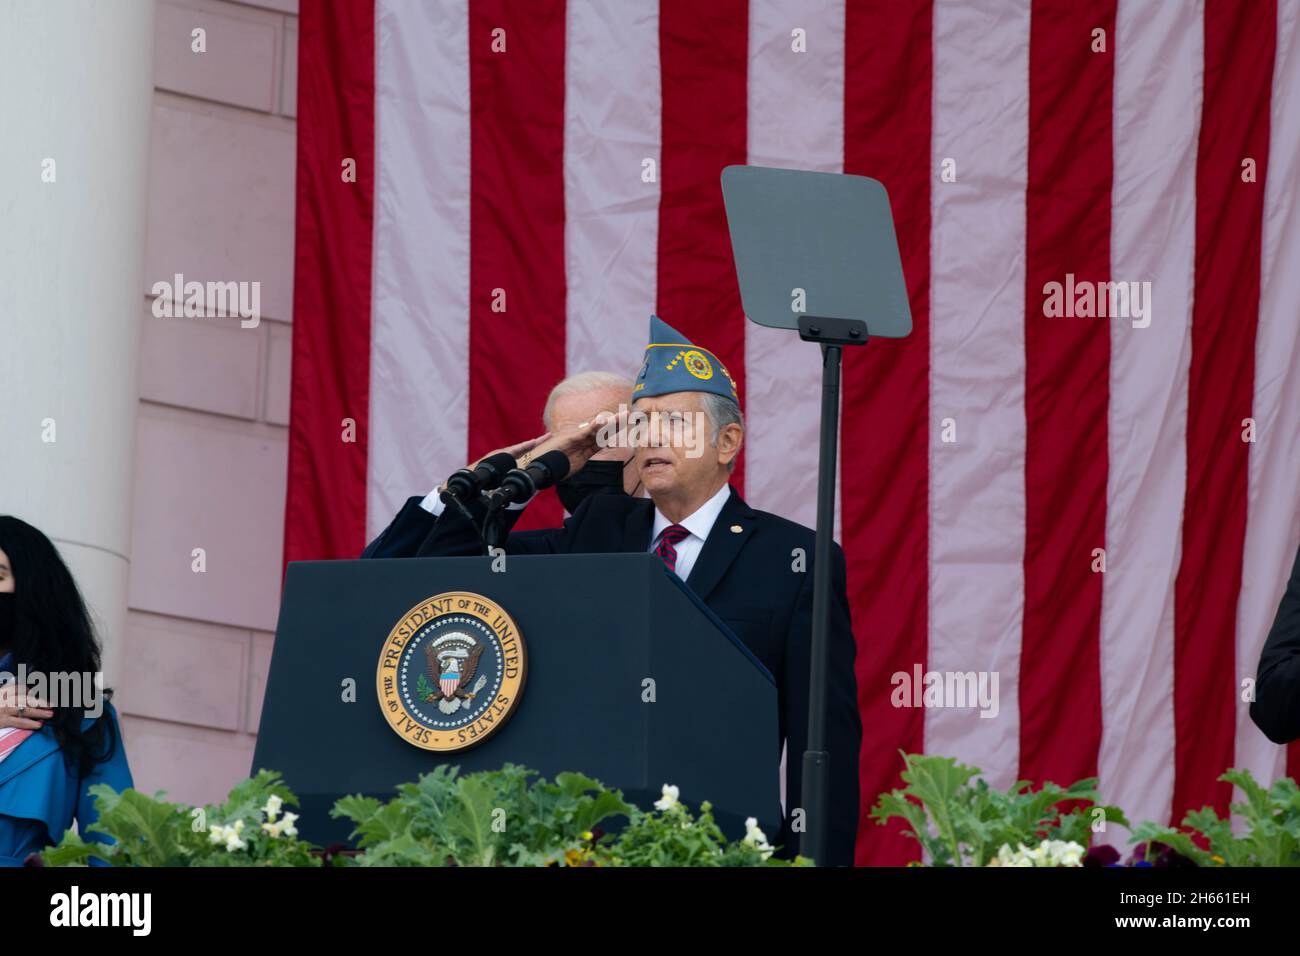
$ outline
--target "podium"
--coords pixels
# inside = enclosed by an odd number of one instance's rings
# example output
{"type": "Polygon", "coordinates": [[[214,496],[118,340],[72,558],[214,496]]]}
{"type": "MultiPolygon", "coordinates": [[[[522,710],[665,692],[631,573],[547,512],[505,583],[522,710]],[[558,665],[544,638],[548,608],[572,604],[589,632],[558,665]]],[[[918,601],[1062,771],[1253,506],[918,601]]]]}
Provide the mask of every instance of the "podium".
{"type": "Polygon", "coordinates": [[[738,638],[653,554],[527,556],[490,557],[294,562],[288,569],[252,769],[279,770],[302,802],[298,827],[304,839],[324,845],[347,841],[351,823],[328,817],[336,799],[354,792],[383,798],[443,763],[459,766],[464,773],[521,763],[549,778],[562,771],[579,771],[623,792],[626,799],[648,810],[666,782],[680,787],[680,798],[694,808],[709,799],[719,826],[732,838],[743,836],[745,817],[754,816],[771,839],[780,829],[777,691],[772,677],[738,638]],[[450,592],[480,594],[511,617],[526,646],[526,670],[516,705],[504,722],[473,747],[449,753],[422,749],[397,734],[382,711],[376,672],[391,633],[405,615],[430,597],[450,592]]]}

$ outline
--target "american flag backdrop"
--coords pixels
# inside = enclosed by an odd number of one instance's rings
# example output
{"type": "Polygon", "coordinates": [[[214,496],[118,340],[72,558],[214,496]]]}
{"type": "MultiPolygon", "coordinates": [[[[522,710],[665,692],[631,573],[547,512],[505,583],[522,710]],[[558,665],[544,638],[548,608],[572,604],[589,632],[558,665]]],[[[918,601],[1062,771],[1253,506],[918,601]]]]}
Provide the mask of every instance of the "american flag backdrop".
{"type": "MultiPolygon", "coordinates": [[[[741,311],[718,179],[724,165],[742,163],[863,174],[882,180],[890,193],[916,327],[909,339],[848,350],[845,360],[838,535],[847,552],[862,723],[862,808],[897,782],[900,749],[958,756],[996,784],[1099,776],[1102,795],[1137,820],[1175,821],[1206,803],[1226,812],[1232,790],[1215,779],[1233,765],[1270,781],[1287,770],[1287,754],[1252,726],[1244,697],[1300,538],[1300,0],[303,0],[301,15],[294,345],[286,559],[355,557],[404,502],[484,452],[539,433],[544,396],[561,377],[591,368],[636,373],[651,311],[720,356],[737,378],[749,428],[736,482],[751,505],[813,525],[820,370],[817,348],[747,322],[741,311]],[[891,674],[924,669],[999,674],[1000,712],[892,706],[891,674]],[[1150,320],[1046,316],[1044,287],[1071,282],[1150,282],[1150,320]]],[[[918,851],[895,830],[861,823],[858,862],[901,863],[918,851]]],[[[529,507],[532,527],[558,523],[557,502],[529,507]]]]}

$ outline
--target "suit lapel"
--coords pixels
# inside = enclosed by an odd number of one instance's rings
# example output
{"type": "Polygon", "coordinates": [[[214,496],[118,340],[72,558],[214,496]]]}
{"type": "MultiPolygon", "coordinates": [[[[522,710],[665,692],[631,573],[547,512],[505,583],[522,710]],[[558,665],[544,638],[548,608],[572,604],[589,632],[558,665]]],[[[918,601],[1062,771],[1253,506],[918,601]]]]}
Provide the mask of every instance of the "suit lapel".
{"type": "Polygon", "coordinates": [[[730,494],[708,536],[687,580],[689,586],[701,600],[706,600],[717,585],[740,551],[752,535],[755,514],[732,487],[730,494]]]}
{"type": "Polygon", "coordinates": [[[654,506],[652,500],[648,499],[635,499],[624,521],[623,535],[619,550],[623,552],[644,552],[649,549],[651,531],[653,526],[654,506]]]}

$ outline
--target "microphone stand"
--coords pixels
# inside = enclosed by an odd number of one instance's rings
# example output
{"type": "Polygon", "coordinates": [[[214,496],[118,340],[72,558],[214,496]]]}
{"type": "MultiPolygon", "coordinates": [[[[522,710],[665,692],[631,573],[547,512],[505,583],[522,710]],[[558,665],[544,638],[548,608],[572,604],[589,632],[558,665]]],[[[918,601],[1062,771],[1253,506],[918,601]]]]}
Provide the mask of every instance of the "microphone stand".
{"type": "Polygon", "coordinates": [[[492,549],[502,547],[504,536],[501,515],[504,508],[503,499],[490,495],[481,532],[485,555],[490,555],[492,549]]]}
{"type": "Polygon", "coordinates": [[[486,514],[481,533],[486,553],[490,554],[492,548],[501,547],[506,536],[500,518],[501,513],[509,502],[516,499],[526,502],[539,491],[554,485],[565,477],[570,469],[569,460],[564,453],[557,449],[543,454],[528,464],[527,468],[516,468],[507,473],[501,481],[501,486],[487,495],[486,514]]]}
{"type": "Polygon", "coordinates": [[[823,363],[818,475],[817,514],[815,534],[808,729],[806,749],[802,759],[802,799],[807,827],[801,842],[801,855],[812,858],[817,865],[824,865],[829,834],[826,819],[829,802],[829,753],[826,747],[826,694],[828,669],[835,489],[837,467],[842,351],[844,346],[865,345],[868,339],[868,329],[863,321],[807,316],[799,317],[800,339],[821,344],[823,363]]]}
{"type": "Polygon", "coordinates": [[[467,520],[474,525],[474,519],[472,514],[458,496],[453,494],[446,494],[442,501],[452,503],[467,520]]]}

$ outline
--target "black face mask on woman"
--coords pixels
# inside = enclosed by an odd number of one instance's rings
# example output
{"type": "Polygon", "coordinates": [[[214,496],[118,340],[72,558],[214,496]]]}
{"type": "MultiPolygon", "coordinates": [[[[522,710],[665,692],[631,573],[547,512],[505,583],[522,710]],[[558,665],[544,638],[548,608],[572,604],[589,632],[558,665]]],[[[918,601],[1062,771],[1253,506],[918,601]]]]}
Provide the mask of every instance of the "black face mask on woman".
{"type": "Polygon", "coordinates": [[[12,592],[0,592],[0,653],[12,646],[12,639],[15,626],[16,602],[16,595],[12,592]]]}
{"type": "Polygon", "coordinates": [[[571,514],[589,497],[601,494],[624,494],[623,480],[624,462],[612,460],[595,460],[587,462],[581,470],[556,485],[556,492],[564,508],[571,514]]]}

